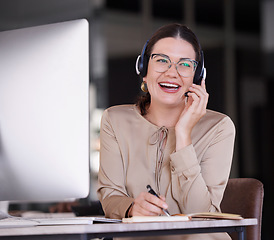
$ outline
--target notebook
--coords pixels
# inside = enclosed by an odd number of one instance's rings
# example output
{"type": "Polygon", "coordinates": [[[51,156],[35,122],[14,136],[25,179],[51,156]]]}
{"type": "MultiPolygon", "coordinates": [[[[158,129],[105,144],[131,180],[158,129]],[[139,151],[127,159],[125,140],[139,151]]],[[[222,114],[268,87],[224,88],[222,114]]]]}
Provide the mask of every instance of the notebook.
{"type": "Polygon", "coordinates": [[[243,219],[240,215],[227,213],[211,212],[203,212],[203,213],[183,214],[176,214],[169,217],[167,216],[135,216],[128,218],[124,218],[123,217],[122,222],[127,223],[148,222],[164,222],[183,221],[189,221],[195,218],[196,219],[224,219],[235,220],[239,220],[243,219]]]}

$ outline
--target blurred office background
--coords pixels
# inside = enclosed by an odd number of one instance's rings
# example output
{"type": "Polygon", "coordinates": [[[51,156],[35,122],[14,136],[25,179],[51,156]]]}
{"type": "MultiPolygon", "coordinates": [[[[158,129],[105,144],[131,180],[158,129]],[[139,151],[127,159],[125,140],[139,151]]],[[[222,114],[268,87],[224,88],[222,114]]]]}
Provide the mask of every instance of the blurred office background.
{"type": "Polygon", "coordinates": [[[0,31],[15,29],[82,18],[87,18],[90,23],[90,71],[91,133],[91,164],[92,180],[90,200],[96,200],[96,184],[98,165],[98,139],[101,113],[107,107],[118,104],[134,103],[137,95],[140,91],[140,80],[135,72],[135,61],[145,42],[157,28],[166,23],[175,22],[183,23],[191,27],[197,35],[204,50],[207,73],[206,85],[210,96],[208,108],[228,114],[234,121],[237,131],[235,151],[231,177],[253,177],[262,181],[265,188],[265,197],[263,213],[263,220],[262,239],[267,240],[272,238],[271,230],[272,218],[274,211],[274,173],[274,126],[274,113],[272,92],[274,88],[274,0],[133,0],[0,0],[0,31]]]}

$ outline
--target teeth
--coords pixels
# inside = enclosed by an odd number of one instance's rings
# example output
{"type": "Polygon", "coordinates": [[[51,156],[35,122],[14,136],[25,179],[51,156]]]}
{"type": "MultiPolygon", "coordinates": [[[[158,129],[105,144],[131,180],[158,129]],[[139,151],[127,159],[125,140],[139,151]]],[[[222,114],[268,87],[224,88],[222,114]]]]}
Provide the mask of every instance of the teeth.
{"type": "Polygon", "coordinates": [[[161,86],[165,87],[174,88],[178,88],[179,86],[179,85],[168,83],[160,83],[161,86]]]}

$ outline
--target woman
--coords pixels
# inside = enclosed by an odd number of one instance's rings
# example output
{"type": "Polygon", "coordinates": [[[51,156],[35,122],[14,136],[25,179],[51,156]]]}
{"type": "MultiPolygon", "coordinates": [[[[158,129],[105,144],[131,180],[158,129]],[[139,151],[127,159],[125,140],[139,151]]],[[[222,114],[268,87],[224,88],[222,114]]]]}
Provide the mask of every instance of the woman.
{"type": "MultiPolygon", "coordinates": [[[[230,118],[223,114],[212,111],[206,109],[208,98],[204,78],[200,85],[192,84],[197,65],[201,64],[201,50],[198,40],[193,32],[188,28],[179,24],[172,24],[164,26],[155,32],[144,48],[138,67],[143,77],[143,90],[147,91],[146,96],[141,98],[137,105],[125,105],[112,107],[104,111],[102,119],[100,138],[101,138],[101,149],[98,194],[107,218],[120,218],[141,215],[156,215],[163,214],[162,208],[168,210],[170,214],[202,212],[221,212],[220,205],[229,176],[232,158],[235,133],[234,126],[230,118]],[[147,192],[145,187],[149,184],[162,197],[158,198],[147,192]]],[[[203,239],[230,239],[225,233],[203,235],[203,239]]],[[[181,239],[201,239],[201,235],[193,235],[191,236],[177,236],[181,239]]],[[[172,239],[169,235],[168,239],[172,239]]]]}

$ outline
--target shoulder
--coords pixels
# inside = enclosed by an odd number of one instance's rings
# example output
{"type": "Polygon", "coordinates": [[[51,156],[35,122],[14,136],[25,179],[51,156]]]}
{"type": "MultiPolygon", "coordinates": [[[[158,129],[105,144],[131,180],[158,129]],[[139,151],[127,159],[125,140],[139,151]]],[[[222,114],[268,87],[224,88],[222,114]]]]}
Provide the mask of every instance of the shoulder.
{"type": "Polygon", "coordinates": [[[124,114],[128,114],[135,110],[135,105],[131,104],[126,105],[126,104],[124,105],[118,105],[107,108],[104,112],[108,112],[107,113],[112,115],[114,114],[115,115],[124,114]]]}
{"type": "Polygon", "coordinates": [[[227,131],[232,133],[235,134],[235,127],[233,122],[230,117],[225,114],[211,110],[207,110],[207,111],[204,117],[199,121],[198,126],[198,127],[202,127],[204,129],[211,129],[213,128],[218,129],[221,131],[227,131]]]}
{"type": "Polygon", "coordinates": [[[138,114],[136,110],[136,106],[132,104],[133,105],[121,105],[113,106],[104,110],[102,117],[102,125],[106,124],[110,124],[114,126],[120,127],[121,126],[125,126],[125,124],[130,123],[131,123],[137,119],[138,119],[138,114]]]}
{"type": "Polygon", "coordinates": [[[226,139],[230,139],[232,143],[234,141],[236,132],[235,131],[235,127],[233,122],[230,117],[222,113],[210,110],[207,110],[206,114],[200,119],[193,129],[192,134],[192,139],[193,143],[195,146],[199,143],[201,144],[203,141],[203,144],[207,145],[210,143],[215,143],[219,142],[219,143],[226,139]]]}
{"type": "Polygon", "coordinates": [[[103,114],[103,118],[119,119],[123,119],[125,116],[129,117],[129,116],[137,114],[135,112],[135,105],[117,105],[108,108],[104,110],[103,114]]]}

